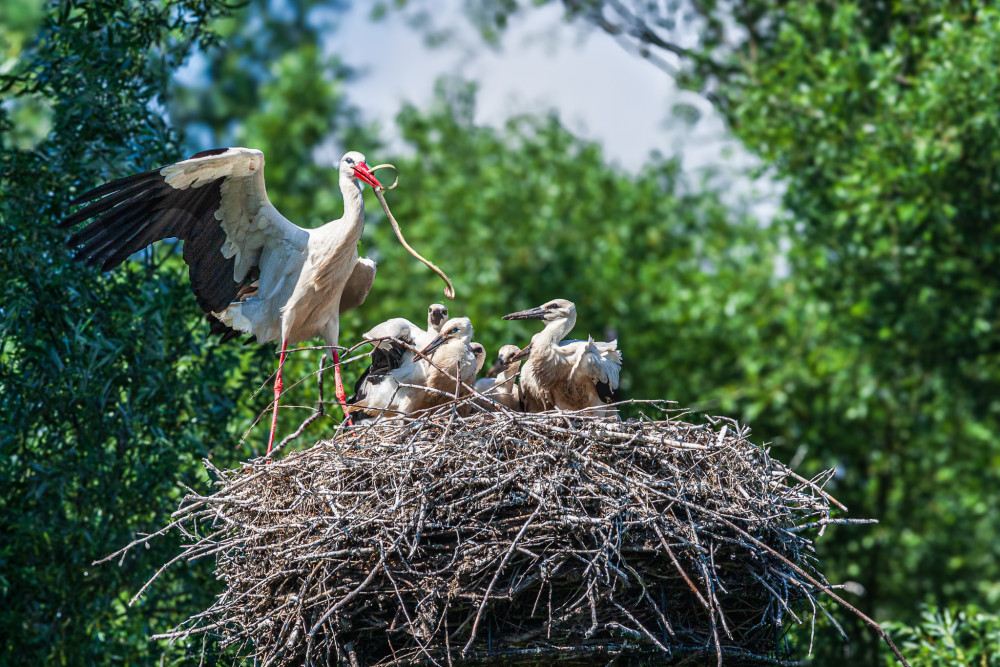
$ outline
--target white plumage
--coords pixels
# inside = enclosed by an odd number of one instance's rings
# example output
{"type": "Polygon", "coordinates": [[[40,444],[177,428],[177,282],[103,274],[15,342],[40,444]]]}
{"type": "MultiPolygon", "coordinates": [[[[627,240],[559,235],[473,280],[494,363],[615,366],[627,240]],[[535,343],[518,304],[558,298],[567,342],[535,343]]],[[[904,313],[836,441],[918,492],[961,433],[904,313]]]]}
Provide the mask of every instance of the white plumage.
{"type": "MultiPolygon", "coordinates": [[[[364,211],[361,180],[375,187],[381,187],[358,152],[349,152],[340,160],[339,185],[345,201],[344,216],[317,229],[302,229],[282,216],[267,198],[264,181],[264,157],[261,151],[244,148],[206,150],[187,160],[107,183],[82,195],[76,202],[96,200],[63,221],[64,227],[94,218],[70,239],[70,245],[83,244],[76,257],[107,271],[153,242],[172,237],[184,240],[183,253],[199,305],[209,314],[213,331],[229,338],[240,332],[251,334],[261,343],[280,339],[282,350],[275,386],[275,409],[268,449],[272,446],[285,347],[321,335],[331,347],[338,343],[340,313],[364,303],[377,271],[373,260],[358,257],[357,246],[363,229],[364,211]]],[[[338,400],[345,403],[337,353],[333,349],[338,400]]]]}
{"type": "MultiPolygon", "coordinates": [[[[515,345],[504,345],[499,349],[497,362],[491,370],[491,374],[496,371],[495,377],[488,377],[476,381],[475,387],[476,391],[513,410],[519,410],[521,399],[520,391],[515,381],[522,362],[515,357],[520,353],[520,349],[515,345]]],[[[489,410],[492,406],[488,401],[482,401],[483,407],[489,410]]]]}
{"type": "Polygon", "coordinates": [[[617,349],[617,341],[597,342],[592,339],[565,341],[564,337],[571,331],[576,321],[576,309],[573,303],[564,299],[556,299],[536,308],[507,315],[502,319],[542,319],[546,324],[545,328],[533,336],[531,342],[515,359],[527,357],[520,374],[520,388],[524,409],[531,413],[550,409],[569,410],[588,409],[588,414],[599,416],[613,416],[617,412],[606,404],[612,402],[613,392],[618,389],[622,359],[617,349]]]}
{"type": "MultiPolygon", "coordinates": [[[[456,389],[456,369],[462,382],[471,386],[486,351],[478,359],[471,341],[473,327],[469,318],[456,318],[446,321],[437,334],[432,330],[423,330],[405,318],[394,318],[378,325],[364,335],[366,340],[389,339],[379,341],[372,353],[372,363],[355,385],[355,393],[349,401],[349,411],[362,417],[375,418],[382,416],[406,416],[447,402],[456,389]]],[[[459,390],[460,396],[469,392],[464,387],[459,390]]]]}

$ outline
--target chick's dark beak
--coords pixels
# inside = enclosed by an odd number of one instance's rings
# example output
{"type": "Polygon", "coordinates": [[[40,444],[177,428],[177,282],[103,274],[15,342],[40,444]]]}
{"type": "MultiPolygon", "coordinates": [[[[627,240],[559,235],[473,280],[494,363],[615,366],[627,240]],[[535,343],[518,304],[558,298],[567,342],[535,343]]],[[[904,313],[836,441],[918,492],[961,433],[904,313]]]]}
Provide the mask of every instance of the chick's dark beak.
{"type": "Polygon", "coordinates": [[[374,188],[382,188],[381,184],[370,170],[366,163],[360,162],[353,166],[356,177],[369,184],[374,188]]]}
{"type": "Polygon", "coordinates": [[[521,361],[528,358],[531,352],[533,343],[530,343],[517,353],[513,355],[506,360],[507,365],[513,364],[514,362],[521,361]]]}
{"type": "Polygon", "coordinates": [[[499,357],[497,361],[490,367],[485,376],[487,378],[495,378],[497,375],[508,367],[509,362],[502,357],[499,357]]]}
{"type": "Polygon", "coordinates": [[[509,314],[502,317],[503,320],[528,319],[543,319],[547,310],[541,307],[534,308],[509,314]]]}
{"type": "Polygon", "coordinates": [[[441,345],[446,341],[445,337],[441,335],[437,335],[420,353],[421,355],[428,356],[441,345]]]}

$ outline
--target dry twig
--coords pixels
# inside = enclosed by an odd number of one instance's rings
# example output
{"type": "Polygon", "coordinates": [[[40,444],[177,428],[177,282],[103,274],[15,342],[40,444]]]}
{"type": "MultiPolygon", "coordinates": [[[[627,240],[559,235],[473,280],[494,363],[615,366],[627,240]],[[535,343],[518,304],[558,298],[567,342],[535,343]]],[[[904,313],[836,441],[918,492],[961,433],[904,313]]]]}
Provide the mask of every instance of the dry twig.
{"type": "MultiPolygon", "coordinates": [[[[704,662],[732,664],[783,664],[782,627],[813,622],[825,596],[842,603],[811,564],[808,530],[851,520],[831,518],[831,497],[821,488],[829,474],[805,481],[746,438],[748,430],[726,419],[697,427],[679,420],[667,401],[639,402],[642,418],[619,422],[572,414],[487,412],[469,395],[414,421],[380,421],[353,429],[267,465],[262,458],[233,471],[209,470],[219,481],[211,495],[188,493],[168,529],[179,529],[187,541],[177,561],[213,556],[225,590],[212,607],[159,637],[175,641],[208,634],[260,664],[465,664],[502,656],[516,663],[570,657],[602,664],[615,655],[701,655],[704,662]]],[[[108,558],[121,556],[145,537],[108,558]]]]}

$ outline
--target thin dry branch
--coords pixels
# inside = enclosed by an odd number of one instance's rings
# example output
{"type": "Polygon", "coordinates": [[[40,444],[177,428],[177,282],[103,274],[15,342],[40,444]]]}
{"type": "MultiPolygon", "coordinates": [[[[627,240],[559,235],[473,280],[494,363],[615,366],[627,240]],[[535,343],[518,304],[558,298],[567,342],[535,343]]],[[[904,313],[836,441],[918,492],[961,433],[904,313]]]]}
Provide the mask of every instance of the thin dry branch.
{"type": "Polygon", "coordinates": [[[188,493],[167,530],[179,530],[185,541],[175,561],[214,556],[224,592],[210,608],[160,636],[174,641],[208,635],[260,664],[470,664],[503,657],[509,662],[572,658],[601,665],[617,655],[698,656],[715,664],[784,664],[790,657],[777,629],[814,622],[823,595],[854,612],[812,567],[810,531],[853,520],[830,517],[834,499],[821,489],[829,474],[804,480],[747,439],[748,429],[722,418],[700,426],[680,421],[667,401],[631,401],[643,415],[624,422],[571,413],[521,414],[494,405],[487,412],[479,394],[458,398],[415,420],[382,420],[352,429],[338,428],[335,438],[268,464],[262,458],[233,471],[209,470],[218,480],[213,494],[188,493]]]}

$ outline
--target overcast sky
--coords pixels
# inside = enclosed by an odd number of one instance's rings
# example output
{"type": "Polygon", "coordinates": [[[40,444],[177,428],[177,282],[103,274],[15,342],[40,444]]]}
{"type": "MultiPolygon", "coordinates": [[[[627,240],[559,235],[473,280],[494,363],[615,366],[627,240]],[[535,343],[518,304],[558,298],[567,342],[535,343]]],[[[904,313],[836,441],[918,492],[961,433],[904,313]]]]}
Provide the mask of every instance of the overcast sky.
{"type": "MultiPolygon", "coordinates": [[[[576,135],[602,143],[606,156],[627,171],[636,171],[654,150],[681,157],[690,182],[699,182],[706,169],[717,174],[712,184],[722,187],[730,204],[751,203],[755,214],[768,221],[777,205],[776,187],[767,181],[752,183],[743,175],[755,162],[729,134],[720,116],[706,99],[694,93],[678,90],[668,73],[630,53],[604,33],[564,21],[560,3],[532,9],[510,24],[497,50],[486,48],[477,31],[461,12],[461,0],[434,0],[433,27],[453,35],[445,44],[431,49],[425,42],[426,31],[409,25],[410,14],[392,11],[380,22],[370,20],[371,2],[361,1],[326,13],[321,9],[311,15],[327,35],[324,47],[359,74],[347,86],[347,95],[368,120],[379,122],[382,136],[391,143],[398,138],[394,118],[405,101],[424,108],[432,101],[436,81],[443,76],[457,76],[479,83],[476,123],[498,126],[515,114],[556,112],[564,124],[576,135]],[[698,108],[701,118],[690,128],[672,117],[671,108],[680,102],[698,108]]],[[[197,55],[177,76],[191,83],[204,75],[204,59],[197,55]]],[[[318,153],[318,160],[334,164],[344,148],[333,138],[328,148],[318,153]]]]}
{"type": "Polygon", "coordinates": [[[328,42],[347,64],[364,73],[350,87],[350,95],[369,115],[391,130],[393,117],[405,100],[422,107],[432,99],[435,79],[449,73],[479,82],[477,122],[498,125],[515,113],[557,110],[564,123],[578,134],[603,141],[611,157],[630,164],[643,160],[650,149],[670,150],[669,135],[663,131],[663,121],[676,94],[669,76],[631,56],[609,38],[596,34],[586,38],[582,31],[561,21],[562,8],[552,5],[531,11],[525,20],[516,20],[503,38],[501,51],[485,49],[474,28],[456,11],[438,19],[439,24],[453,28],[454,38],[444,45],[431,49],[424,44],[421,32],[407,25],[404,15],[395,12],[376,24],[368,21],[366,3],[355,3],[328,42]],[[342,49],[345,40],[371,45],[371,50],[342,49]]]}
{"type": "Polygon", "coordinates": [[[358,2],[336,21],[326,46],[361,75],[348,85],[348,95],[369,119],[378,121],[387,139],[396,137],[394,118],[404,101],[423,108],[432,100],[435,82],[442,75],[457,75],[479,83],[476,122],[498,126],[515,113],[556,111],[564,124],[577,135],[601,142],[608,157],[630,172],[636,170],[653,150],[682,155],[685,171],[697,181],[705,167],[719,170],[737,198],[764,191],[754,210],[768,218],[774,207],[773,185],[758,183],[754,186],[739,175],[755,162],[730,135],[709,102],[697,94],[678,90],[668,74],[630,53],[604,33],[587,31],[582,25],[565,23],[559,3],[532,10],[511,23],[498,50],[487,49],[471,24],[463,17],[458,0],[439,0],[435,7],[452,7],[433,16],[435,28],[448,28],[454,37],[441,47],[428,48],[423,33],[408,24],[406,15],[394,11],[378,23],[369,20],[370,3],[358,2]],[[680,102],[698,107],[702,117],[692,128],[671,119],[671,107],[680,102]]]}

